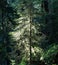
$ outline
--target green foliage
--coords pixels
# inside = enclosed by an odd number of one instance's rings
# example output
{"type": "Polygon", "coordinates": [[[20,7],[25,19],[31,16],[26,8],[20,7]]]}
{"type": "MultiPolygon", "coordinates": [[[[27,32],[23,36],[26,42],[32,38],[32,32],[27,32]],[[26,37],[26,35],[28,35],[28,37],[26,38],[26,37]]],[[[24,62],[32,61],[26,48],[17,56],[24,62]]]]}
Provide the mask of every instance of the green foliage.
{"type": "MultiPolygon", "coordinates": [[[[14,0],[12,3],[12,0],[8,1],[10,0],[4,1],[6,0],[1,1],[3,0],[1,0],[0,5],[0,17],[1,15],[0,20],[0,58],[3,58],[1,59],[0,60],[0,65],[26,65],[29,63],[30,59],[30,56],[32,61],[36,61],[40,62],[38,63],[39,65],[43,62],[45,61],[45,63],[53,65],[54,65],[58,64],[56,62],[54,63],[52,62],[56,61],[55,58],[57,59],[56,56],[58,53],[58,8],[57,10],[58,6],[58,1],[56,0],[48,0],[48,3],[47,0],[45,4],[45,0],[41,1],[43,0],[35,0],[37,1],[33,0],[29,1],[30,0],[16,0],[16,1],[14,0]],[[5,64],[7,62],[10,64],[5,64]],[[31,56],[30,54],[31,52],[31,56]],[[50,11],[47,11],[48,10],[50,11]]],[[[33,65],[36,63],[31,64],[33,65]]]]}
{"type": "Polygon", "coordinates": [[[43,56],[45,61],[48,63],[53,63],[53,59],[54,59],[58,52],[58,45],[54,44],[50,45],[49,47],[44,54],[44,56],[43,56]]]}
{"type": "Polygon", "coordinates": [[[21,63],[18,65],[26,65],[26,62],[24,58],[22,58],[21,63]]]}

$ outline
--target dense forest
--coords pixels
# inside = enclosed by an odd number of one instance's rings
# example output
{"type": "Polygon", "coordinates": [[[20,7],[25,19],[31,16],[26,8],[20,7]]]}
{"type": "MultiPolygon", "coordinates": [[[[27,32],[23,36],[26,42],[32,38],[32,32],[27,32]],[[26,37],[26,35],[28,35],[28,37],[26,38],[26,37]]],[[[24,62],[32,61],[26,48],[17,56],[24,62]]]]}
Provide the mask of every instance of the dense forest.
{"type": "Polygon", "coordinates": [[[0,0],[0,65],[58,65],[58,0],[0,0]]]}

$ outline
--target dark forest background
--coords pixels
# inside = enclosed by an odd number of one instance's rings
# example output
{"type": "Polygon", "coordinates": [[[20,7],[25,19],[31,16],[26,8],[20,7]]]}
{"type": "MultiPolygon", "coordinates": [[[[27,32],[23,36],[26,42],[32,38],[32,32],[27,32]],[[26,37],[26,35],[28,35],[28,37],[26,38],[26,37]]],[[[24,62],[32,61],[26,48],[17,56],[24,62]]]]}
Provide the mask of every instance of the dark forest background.
{"type": "Polygon", "coordinates": [[[0,0],[0,65],[58,65],[58,0],[0,0]]]}

